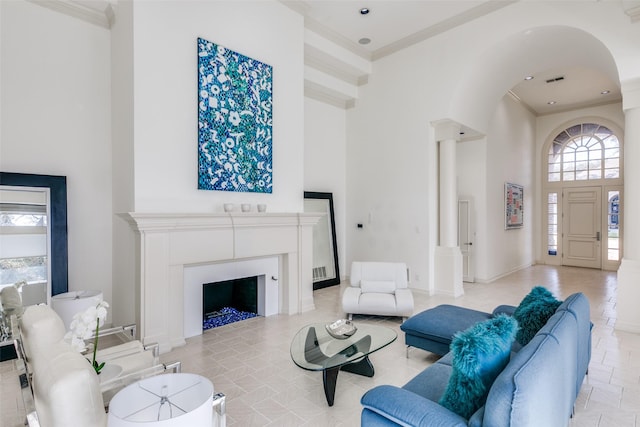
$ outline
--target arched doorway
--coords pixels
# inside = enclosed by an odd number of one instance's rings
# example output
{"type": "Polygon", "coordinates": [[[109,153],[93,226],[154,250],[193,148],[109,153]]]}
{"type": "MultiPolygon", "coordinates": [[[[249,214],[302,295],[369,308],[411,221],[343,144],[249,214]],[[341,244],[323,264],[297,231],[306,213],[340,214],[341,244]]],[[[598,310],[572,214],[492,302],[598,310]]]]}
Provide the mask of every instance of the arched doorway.
{"type": "MultiPolygon", "coordinates": [[[[479,216],[477,230],[487,230],[474,246],[478,263],[486,271],[478,271],[478,280],[488,280],[534,262],[546,262],[550,257],[548,253],[546,229],[548,195],[542,183],[541,168],[538,164],[540,152],[547,138],[553,139],[564,127],[552,135],[547,133],[558,123],[576,120],[585,115],[601,115],[600,110],[586,112],[584,105],[562,105],[561,113],[529,111],[534,115],[522,126],[509,122],[509,131],[502,134],[502,140],[509,138],[511,144],[502,144],[501,151],[492,150],[495,139],[491,128],[498,114],[508,117],[505,113],[518,98],[512,90],[528,76],[536,76],[536,81],[546,82],[542,78],[553,71],[575,67],[597,71],[608,78],[616,88],[620,86],[616,64],[610,51],[600,40],[586,30],[561,26],[548,26],[518,32],[498,42],[470,61],[475,64],[466,79],[461,80],[450,100],[450,116],[486,135],[480,150],[481,158],[485,160],[483,181],[477,185],[481,191],[473,192],[484,200],[484,212],[479,216]],[[515,231],[503,231],[497,220],[500,208],[501,186],[506,181],[525,185],[526,205],[532,207],[531,215],[527,214],[523,227],[515,231]],[[530,142],[533,138],[536,150],[529,159],[530,142]],[[526,252],[525,248],[534,248],[534,254],[526,252]],[[512,97],[505,103],[505,93],[512,97]],[[525,139],[529,145],[521,147],[525,139]]],[[[600,203],[617,195],[621,203],[621,188],[601,188],[600,203]]],[[[611,111],[601,114],[623,126],[622,104],[616,104],[620,113],[611,111]]],[[[618,239],[607,245],[614,257],[621,259],[620,242],[621,230],[617,230],[618,239]]],[[[600,256],[600,268],[615,269],[617,264],[602,265],[602,260],[609,262],[609,250],[605,256],[600,256]]],[[[609,237],[608,227],[600,230],[600,238],[609,237]]],[[[609,213],[599,211],[601,220],[610,219],[609,213]]],[[[620,136],[618,127],[607,126],[620,136]]],[[[483,206],[483,200],[479,200],[478,206],[483,206]]]]}

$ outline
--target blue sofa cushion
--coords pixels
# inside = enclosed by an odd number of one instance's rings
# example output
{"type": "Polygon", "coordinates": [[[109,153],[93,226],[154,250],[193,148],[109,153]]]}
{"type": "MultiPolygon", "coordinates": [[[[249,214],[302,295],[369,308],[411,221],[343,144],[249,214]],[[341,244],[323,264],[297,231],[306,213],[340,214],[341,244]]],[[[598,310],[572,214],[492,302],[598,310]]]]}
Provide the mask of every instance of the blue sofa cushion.
{"type": "Polygon", "coordinates": [[[513,315],[518,322],[520,328],[516,336],[516,341],[523,346],[528,343],[555,312],[562,303],[555,298],[547,289],[541,286],[536,286],[531,291],[521,302],[514,312],[513,315]]]}
{"type": "Polygon", "coordinates": [[[467,421],[463,418],[442,407],[437,403],[424,398],[408,390],[388,385],[380,385],[366,392],[361,399],[363,410],[360,425],[369,427],[374,426],[385,426],[426,427],[442,426],[453,427],[467,427],[467,421]]]}
{"type": "Polygon", "coordinates": [[[490,388],[493,382],[509,361],[511,346],[514,340],[518,327],[516,319],[507,315],[499,315],[491,319],[479,323],[464,331],[455,334],[451,346],[453,357],[451,375],[444,393],[438,402],[443,406],[468,420],[484,403],[490,388]]]}
{"type": "Polygon", "coordinates": [[[403,332],[417,336],[449,344],[451,343],[452,336],[457,332],[462,331],[478,322],[489,319],[491,315],[487,313],[463,307],[455,306],[447,304],[443,304],[432,308],[428,309],[413,316],[406,320],[400,327],[403,332]]]}
{"type": "Polygon", "coordinates": [[[401,388],[412,392],[422,397],[437,403],[444,393],[452,372],[452,366],[440,363],[435,363],[417,375],[401,388]]]}

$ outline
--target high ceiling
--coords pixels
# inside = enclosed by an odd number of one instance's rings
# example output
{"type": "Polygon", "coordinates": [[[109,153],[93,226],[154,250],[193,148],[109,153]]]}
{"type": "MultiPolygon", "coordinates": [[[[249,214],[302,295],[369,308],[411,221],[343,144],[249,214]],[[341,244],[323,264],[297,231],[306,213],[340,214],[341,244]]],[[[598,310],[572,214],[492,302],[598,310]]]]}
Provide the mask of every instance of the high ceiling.
{"type": "Polygon", "coordinates": [[[323,31],[327,35],[332,35],[356,53],[375,59],[386,55],[421,40],[467,22],[514,3],[513,0],[501,1],[455,0],[281,0],[285,5],[305,15],[305,26],[323,31]],[[370,39],[368,44],[359,43],[361,39],[370,39]],[[367,9],[368,13],[362,14],[361,9],[367,9]]]}
{"type": "MultiPolygon", "coordinates": [[[[364,58],[374,61],[397,51],[514,4],[520,0],[286,0],[278,0],[305,17],[305,27],[315,32],[364,58]],[[362,8],[367,8],[369,13],[361,14],[362,8]],[[368,43],[363,44],[361,39],[369,39],[368,43]]],[[[533,80],[523,80],[511,89],[510,93],[537,115],[550,114],[595,105],[617,102],[621,100],[620,85],[613,73],[606,73],[590,59],[573,63],[565,57],[556,67],[529,71],[533,80]]],[[[67,0],[47,1],[31,0],[46,7],[50,7],[108,28],[112,25],[113,14],[112,7],[117,7],[117,0],[67,0]]],[[[629,15],[633,21],[640,21],[640,6],[635,7],[635,2],[621,1],[621,12],[629,15]]],[[[572,59],[576,52],[588,51],[588,46],[575,47],[574,52],[565,51],[572,59]]],[[[555,46],[559,40],[544,39],[545,46],[555,46]]],[[[331,66],[332,58],[325,55],[322,59],[326,66],[331,66]]],[[[570,47],[570,41],[563,40],[570,47]]],[[[582,0],[587,2],[596,0],[582,0]]]]}
{"type": "MultiPolygon", "coordinates": [[[[306,27],[327,37],[363,57],[374,60],[488,14],[498,9],[512,5],[516,1],[422,0],[402,0],[281,0],[284,4],[304,15],[306,27]],[[367,7],[368,13],[363,15],[360,10],[367,7]],[[369,39],[370,43],[362,44],[361,39],[369,39]]],[[[621,101],[619,83],[603,72],[583,64],[564,64],[560,67],[539,72],[531,71],[532,80],[524,80],[511,89],[511,93],[537,115],[549,114],[589,106],[621,101]]]]}

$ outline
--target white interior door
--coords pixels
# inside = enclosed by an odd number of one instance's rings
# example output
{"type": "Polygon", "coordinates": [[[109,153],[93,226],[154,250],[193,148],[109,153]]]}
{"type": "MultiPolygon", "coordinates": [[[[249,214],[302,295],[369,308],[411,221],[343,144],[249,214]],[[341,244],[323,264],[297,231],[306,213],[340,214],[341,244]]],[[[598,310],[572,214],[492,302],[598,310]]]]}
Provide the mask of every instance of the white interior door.
{"type": "Polygon", "coordinates": [[[582,187],[578,188],[565,188],[563,204],[563,265],[596,268],[601,269],[601,208],[601,187],[582,187]]]}
{"type": "Polygon", "coordinates": [[[474,275],[473,248],[473,234],[474,236],[472,225],[472,200],[460,199],[458,202],[458,245],[462,253],[463,271],[463,281],[468,282],[474,282],[474,275]]]}

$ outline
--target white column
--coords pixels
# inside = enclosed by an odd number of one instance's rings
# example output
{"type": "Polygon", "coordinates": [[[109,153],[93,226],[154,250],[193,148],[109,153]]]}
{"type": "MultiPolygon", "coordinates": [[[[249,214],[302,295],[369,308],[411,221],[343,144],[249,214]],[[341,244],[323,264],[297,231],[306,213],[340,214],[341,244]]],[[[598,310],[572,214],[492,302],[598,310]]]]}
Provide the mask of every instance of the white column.
{"type": "Polygon", "coordinates": [[[640,300],[640,224],[637,220],[640,216],[640,194],[637,190],[640,185],[640,79],[622,85],[623,91],[625,118],[624,153],[624,181],[623,214],[623,258],[618,273],[617,318],[615,328],[619,330],[640,333],[640,312],[637,305],[640,300]]]}
{"type": "Polygon", "coordinates": [[[447,247],[452,247],[457,246],[457,182],[456,155],[456,146],[457,140],[449,138],[440,141],[440,199],[439,213],[440,219],[440,246],[447,247]]]}
{"type": "Polygon", "coordinates": [[[461,125],[449,120],[434,122],[436,140],[439,144],[440,151],[439,156],[439,180],[440,184],[439,191],[439,244],[435,250],[435,293],[457,297],[464,294],[462,281],[463,275],[462,255],[457,243],[458,238],[457,233],[458,218],[457,213],[457,197],[456,145],[460,135],[461,125]]]}

